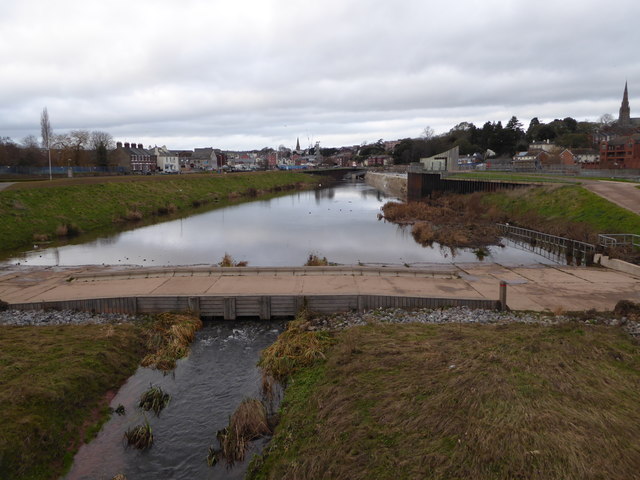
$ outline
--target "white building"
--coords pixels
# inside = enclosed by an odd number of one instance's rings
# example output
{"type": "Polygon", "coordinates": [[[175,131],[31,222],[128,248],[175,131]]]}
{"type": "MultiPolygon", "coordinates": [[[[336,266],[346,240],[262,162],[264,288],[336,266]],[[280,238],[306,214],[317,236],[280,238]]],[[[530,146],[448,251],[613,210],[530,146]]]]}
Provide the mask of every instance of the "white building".
{"type": "Polygon", "coordinates": [[[158,170],[162,172],[172,173],[176,173],[180,172],[179,159],[178,155],[168,150],[166,146],[159,147],[155,146],[151,151],[152,156],[155,157],[158,170]]]}

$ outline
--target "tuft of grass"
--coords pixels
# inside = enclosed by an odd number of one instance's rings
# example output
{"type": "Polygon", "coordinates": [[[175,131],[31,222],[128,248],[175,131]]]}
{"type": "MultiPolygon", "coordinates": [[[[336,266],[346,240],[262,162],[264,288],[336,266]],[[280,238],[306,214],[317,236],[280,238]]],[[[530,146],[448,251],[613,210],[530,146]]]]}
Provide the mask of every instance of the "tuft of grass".
{"type": "Polygon", "coordinates": [[[150,327],[151,332],[147,341],[147,347],[150,352],[142,360],[141,365],[166,371],[174,369],[177,360],[188,355],[190,344],[193,340],[197,331],[202,327],[203,323],[198,317],[182,314],[164,313],[156,316],[150,327]]]}
{"type": "Polygon", "coordinates": [[[640,346],[618,328],[569,323],[553,326],[519,324],[487,325],[393,325],[375,324],[341,331],[335,344],[326,354],[328,360],[295,372],[284,395],[279,424],[264,455],[253,461],[248,479],[332,478],[371,479],[423,478],[428,479],[470,478],[500,480],[523,478],[582,480],[635,478],[640,467],[640,417],[636,415],[638,382],[640,378],[640,346]]]}
{"type": "Polygon", "coordinates": [[[138,406],[146,411],[153,411],[158,417],[161,411],[169,404],[171,396],[164,392],[160,386],[151,386],[148,390],[143,393],[139,401],[138,406]]]}
{"type": "MultiPolygon", "coordinates": [[[[309,313],[304,309],[299,312],[294,320],[288,323],[285,331],[281,333],[273,344],[262,351],[258,366],[262,369],[263,374],[271,377],[279,382],[285,382],[292,374],[325,358],[325,352],[333,341],[327,332],[309,330],[309,313]]],[[[263,385],[269,385],[269,379],[263,379],[263,385]]]]}
{"type": "Polygon", "coordinates": [[[306,262],[305,262],[304,266],[326,266],[330,265],[330,264],[326,257],[321,257],[315,253],[311,253],[308,257],[306,262]]]}
{"type": "Polygon", "coordinates": [[[150,448],[153,444],[154,439],[149,422],[145,419],[144,423],[135,426],[126,431],[124,435],[128,445],[141,450],[150,448]]]}
{"type": "Polygon", "coordinates": [[[208,458],[211,465],[216,463],[219,454],[226,459],[227,463],[231,465],[244,459],[249,442],[263,436],[271,433],[267,418],[267,412],[265,407],[259,400],[250,398],[242,401],[230,418],[229,425],[217,433],[217,438],[221,448],[217,451],[210,449],[208,458]]]}
{"type": "Polygon", "coordinates": [[[240,261],[238,262],[228,253],[226,251],[222,259],[217,265],[220,267],[245,267],[249,264],[248,263],[247,261],[240,261]]]}

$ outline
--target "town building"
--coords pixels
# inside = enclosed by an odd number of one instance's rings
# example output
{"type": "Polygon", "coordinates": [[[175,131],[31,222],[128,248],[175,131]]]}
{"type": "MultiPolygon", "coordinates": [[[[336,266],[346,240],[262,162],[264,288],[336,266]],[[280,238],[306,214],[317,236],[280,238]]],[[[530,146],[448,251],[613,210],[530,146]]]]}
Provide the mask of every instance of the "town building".
{"type": "Polygon", "coordinates": [[[156,160],[152,156],[151,152],[145,149],[142,144],[116,142],[116,149],[112,152],[111,157],[116,165],[134,173],[151,173],[157,170],[156,160]]]}
{"type": "Polygon", "coordinates": [[[166,146],[159,147],[155,146],[150,152],[153,159],[155,159],[157,168],[160,172],[171,173],[180,173],[180,166],[179,157],[177,153],[168,150],[166,146]]]}
{"type": "Polygon", "coordinates": [[[588,149],[585,148],[581,149],[564,149],[559,155],[561,165],[578,165],[589,166],[598,163],[599,159],[599,152],[594,149],[588,149]]]}
{"type": "Polygon", "coordinates": [[[640,134],[636,134],[616,137],[608,141],[601,142],[599,160],[600,168],[609,169],[640,169],[640,134]]]}

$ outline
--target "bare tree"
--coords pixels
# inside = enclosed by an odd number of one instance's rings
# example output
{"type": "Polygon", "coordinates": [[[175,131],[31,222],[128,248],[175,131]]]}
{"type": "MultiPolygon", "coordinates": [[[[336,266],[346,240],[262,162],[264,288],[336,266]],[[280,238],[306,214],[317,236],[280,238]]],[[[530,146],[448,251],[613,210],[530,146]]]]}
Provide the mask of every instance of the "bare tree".
{"type": "Polygon", "coordinates": [[[612,114],[606,113],[599,118],[599,123],[603,126],[609,126],[613,124],[615,121],[615,119],[612,114]]]}
{"type": "Polygon", "coordinates": [[[49,119],[47,108],[45,107],[42,112],[40,121],[41,127],[42,143],[44,148],[48,150],[49,174],[49,179],[52,180],[51,157],[50,145],[52,134],[52,130],[51,125],[49,119]]]}
{"type": "Polygon", "coordinates": [[[114,143],[112,135],[106,132],[100,131],[92,131],[90,135],[89,145],[90,145],[92,149],[96,150],[100,147],[103,147],[109,150],[114,148],[114,143]]]}
{"type": "Polygon", "coordinates": [[[21,140],[21,145],[25,148],[38,148],[40,144],[36,136],[34,135],[28,135],[21,140]]]}
{"type": "Polygon", "coordinates": [[[426,126],[422,132],[421,137],[426,140],[430,140],[431,139],[435,136],[435,132],[433,128],[429,126],[426,126]]]}

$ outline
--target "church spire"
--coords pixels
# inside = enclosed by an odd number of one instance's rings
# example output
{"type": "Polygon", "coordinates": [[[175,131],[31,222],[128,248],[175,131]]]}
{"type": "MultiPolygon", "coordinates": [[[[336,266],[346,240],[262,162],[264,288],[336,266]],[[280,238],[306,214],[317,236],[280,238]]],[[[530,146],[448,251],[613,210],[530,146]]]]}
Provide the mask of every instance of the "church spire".
{"type": "MultiPolygon", "coordinates": [[[[300,151],[300,147],[299,138],[298,136],[296,146],[296,151],[300,151]]],[[[625,87],[625,91],[626,93],[626,89],[625,87]]]]}
{"type": "Polygon", "coordinates": [[[621,126],[626,126],[631,124],[630,116],[630,108],[628,98],[628,93],[627,82],[625,82],[625,86],[624,90],[622,103],[619,111],[619,115],[618,124],[621,126]]]}

